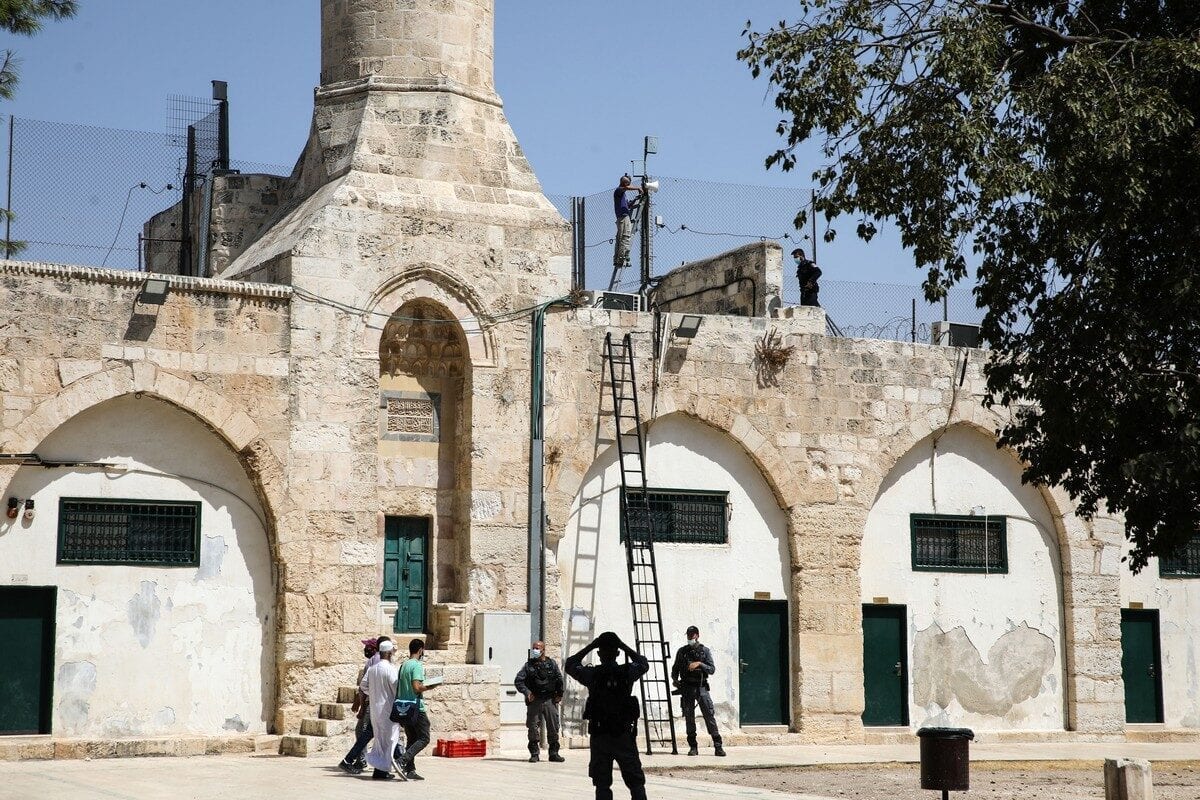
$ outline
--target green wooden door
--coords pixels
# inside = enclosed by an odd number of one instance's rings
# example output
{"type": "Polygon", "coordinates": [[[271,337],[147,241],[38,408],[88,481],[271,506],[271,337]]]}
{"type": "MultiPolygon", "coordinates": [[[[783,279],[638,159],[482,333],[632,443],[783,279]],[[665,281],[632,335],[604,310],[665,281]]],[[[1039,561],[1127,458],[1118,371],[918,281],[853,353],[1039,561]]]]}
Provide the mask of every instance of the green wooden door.
{"type": "Polygon", "coordinates": [[[55,588],[0,587],[0,643],[4,644],[0,657],[0,735],[27,734],[50,734],[56,593],[55,588]]]}
{"type": "Polygon", "coordinates": [[[427,582],[426,555],[428,547],[428,519],[421,517],[387,517],[385,523],[385,543],[383,600],[397,602],[397,609],[394,622],[394,632],[405,633],[423,633],[426,629],[427,605],[427,582]]]}
{"type": "Polygon", "coordinates": [[[787,601],[758,601],[742,600],[739,604],[739,718],[742,725],[788,724],[789,668],[787,601]]]}
{"type": "Polygon", "coordinates": [[[869,726],[903,726],[908,724],[906,642],[906,606],[863,605],[863,644],[865,705],[862,724],[869,726]]]}
{"type": "Polygon", "coordinates": [[[1130,723],[1161,723],[1163,719],[1158,611],[1122,609],[1121,614],[1122,648],[1122,667],[1125,699],[1126,721],[1130,723]]]}

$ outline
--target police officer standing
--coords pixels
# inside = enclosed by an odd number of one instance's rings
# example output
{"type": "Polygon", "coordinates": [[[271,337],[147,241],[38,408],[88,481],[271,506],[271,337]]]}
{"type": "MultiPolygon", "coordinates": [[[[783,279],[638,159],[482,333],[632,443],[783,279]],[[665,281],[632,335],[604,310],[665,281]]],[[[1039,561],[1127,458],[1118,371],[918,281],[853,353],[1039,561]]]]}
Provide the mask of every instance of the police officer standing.
{"type": "Polygon", "coordinates": [[[805,306],[819,306],[819,280],[822,274],[821,270],[812,260],[807,258],[805,252],[802,248],[795,248],[792,253],[797,269],[797,278],[800,289],[800,305],[805,306]]]}
{"type": "Polygon", "coordinates": [[[638,701],[633,696],[633,685],[650,669],[648,660],[622,642],[612,631],[603,633],[582,650],[568,658],[565,664],[566,673],[589,689],[583,716],[588,722],[590,756],[589,773],[596,790],[596,800],[612,800],[612,765],[615,760],[633,800],[646,800],[645,781],[636,741],[636,729],[639,712],[638,701]],[[600,666],[582,666],[583,659],[593,650],[598,650],[600,666]],[[624,652],[628,658],[624,664],[617,663],[618,652],[624,652]]]}
{"type": "Polygon", "coordinates": [[[517,674],[514,682],[515,688],[526,697],[528,741],[531,763],[539,762],[540,738],[541,725],[545,724],[549,749],[549,761],[554,762],[566,761],[559,753],[559,715],[557,706],[562,700],[564,689],[564,679],[556,663],[546,656],[543,642],[537,641],[532,644],[529,659],[517,674]]]}
{"type": "Polygon", "coordinates": [[[716,671],[711,651],[699,642],[699,629],[692,625],[686,631],[688,644],[678,649],[671,673],[673,683],[679,688],[690,756],[698,756],[698,747],[695,717],[695,707],[699,705],[707,730],[713,741],[716,756],[726,756],[722,739],[716,723],[714,705],[709,692],[708,677],[716,671]]]}

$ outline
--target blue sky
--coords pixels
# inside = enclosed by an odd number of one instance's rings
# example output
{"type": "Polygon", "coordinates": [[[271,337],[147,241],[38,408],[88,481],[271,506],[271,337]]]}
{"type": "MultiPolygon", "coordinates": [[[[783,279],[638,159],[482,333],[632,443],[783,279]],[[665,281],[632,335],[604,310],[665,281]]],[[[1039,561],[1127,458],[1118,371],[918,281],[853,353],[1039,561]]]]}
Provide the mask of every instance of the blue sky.
{"type": "MultiPolygon", "coordinates": [[[[755,81],[735,56],[748,17],[761,28],[797,12],[797,0],[757,0],[751,3],[705,0],[574,2],[567,0],[497,0],[496,43],[497,84],[512,125],[548,194],[588,194],[607,189],[640,153],[644,134],[658,135],[661,145],[651,170],[662,175],[726,183],[790,187],[795,193],[766,194],[763,198],[806,196],[817,159],[810,148],[794,173],[766,172],[762,161],[775,148],[778,117],[763,81],[755,81]]],[[[318,0],[80,0],[80,14],[73,20],[50,24],[38,37],[7,41],[21,57],[22,79],[16,100],[0,105],[0,111],[21,117],[152,131],[164,131],[168,94],[207,96],[213,77],[230,82],[233,158],[291,167],[307,134],[319,68],[318,0]]],[[[890,232],[868,247],[854,240],[852,225],[843,225],[836,244],[820,245],[819,260],[829,279],[915,284],[922,278],[890,232]]],[[[778,236],[779,221],[792,217],[792,207],[765,216],[742,206],[741,193],[713,187],[705,202],[730,209],[725,230],[778,236]]],[[[675,228],[688,219],[666,220],[675,228]]]]}

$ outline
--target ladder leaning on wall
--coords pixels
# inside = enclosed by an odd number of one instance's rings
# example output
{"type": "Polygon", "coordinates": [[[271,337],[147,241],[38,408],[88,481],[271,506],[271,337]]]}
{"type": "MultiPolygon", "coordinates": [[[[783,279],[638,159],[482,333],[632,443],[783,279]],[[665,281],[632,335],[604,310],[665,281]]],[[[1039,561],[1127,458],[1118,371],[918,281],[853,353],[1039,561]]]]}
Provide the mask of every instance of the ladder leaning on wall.
{"type": "Polygon", "coordinates": [[[621,343],[614,343],[611,331],[605,337],[605,353],[612,396],[618,457],[621,481],[621,525],[626,551],[636,650],[649,660],[650,669],[640,682],[643,720],[646,738],[646,754],[653,754],[655,745],[678,752],[675,737],[675,726],[671,703],[668,642],[664,639],[654,547],[653,523],[649,505],[644,467],[645,447],[638,405],[631,334],[626,333],[621,343]]]}

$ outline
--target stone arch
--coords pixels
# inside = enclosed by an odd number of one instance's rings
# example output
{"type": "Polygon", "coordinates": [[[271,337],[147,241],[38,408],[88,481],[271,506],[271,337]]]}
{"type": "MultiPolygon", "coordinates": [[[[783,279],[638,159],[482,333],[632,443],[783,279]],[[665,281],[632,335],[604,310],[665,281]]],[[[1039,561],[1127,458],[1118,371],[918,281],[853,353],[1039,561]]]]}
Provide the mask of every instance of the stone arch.
{"type": "Polygon", "coordinates": [[[446,272],[431,264],[407,269],[384,281],[366,304],[372,311],[365,321],[359,348],[365,356],[379,353],[381,339],[387,324],[401,307],[410,302],[421,298],[434,301],[446,309],[450,318],[457,320],[463,332],[467,350],[473,366],[495,366],[496,352],[493,333],[482,325],[486,316],[484,305],[473,290],[446,272]]]}
{"type": "MultiPolygon", "coordinates": [[[[118,473],[121,478],[141,482],[115,495],[121,497],[160,497],[165,500],[196,500],[205,507],[199,565],[193,565],[196,574],[179,579],[187,589],[182,597],[169,595],[175,585],[149,564],[140,578],[119,566],[96,568],[110,578],[87,585],[101,592],[100,601],[89,605],[74,576],[87,566],[71,567],[51,581],[60,586],[61,614],[78,614],[80,634],[68,634],[59,644],[64,660],[59,669],[86,668],[82,675],[93,675],[100,662],[88,655],[108,651],[90,650],[87,637],[100,624],[114,624],[102,611],[114,608],[113,592],[141,588],[129,607],[149,616],[142,628],[130,620],[142,646],[129,652],[144,655],[155,635],[155,620],[175,609],[185,615],[212,602],[216,594],[232,600],[216,604],[238,623],[221,629],[226,639],[216,644],[206,639],[206,656],[213,664],[222,646],[247,643],[252,630],[254,650],[237,650],[262,668],[261,711],[269,732],[276,725],[283,662],[275,657],[282,636],[277,525],[284,502],[283,469],[254,422],[218,393],[198,383],[141,363],[119,365],[73,382],[35,406],[20,424],[12,427],[4,449],[37,454],[50,459],[76,457],[95,440],[92,413],[118,415],[108,418],[119,431],[104,447],[126,450],[135,460],[134,469],[118,473]],[[178,432],[208,457],[201,462],[209,468],[189,470],[180,459],[195,451],[161,449],[160,457],[176,465],[141,467],[160,463],[146,460],[147,444],[174,441],[159,435],[141,436],[140,422],[157,432],[178,432]],[[183,604],[160,603],[164,596],[183,604]]],[[[96,477],[111,481],[115,475],[92,469],[47,470],[14,466],[2,474],[23,496],[34,497],[49,489],[51,505],[34,520],[55,519],[55,496],[67,496],[61,485],[88,497],[108,497],[96,477]]],[[[183,732],[213,734],[246,730],[252,718],[237,716],[183,732]]],[[[137,733],[149,710],[133,708],[128,730],[137,733]]],[[[178,718],[174,708],[155,716],[152,724],[170,726],[178,718]]],[[[87,714],[71,716],[69,711],[55,723],[85,725],[87,714]]],[[[98,710],[120,716],[115,706],[100,704],[98,710]]],[[[197,725],[197,718],[179,714],[183,725],[197,725]]],[[[246,668],[251,684],[259,687],[257,674],[246,668]]],[[[111,689],[112,660],[104,659],[111,689]]],[[[83,691],[69,683],[61,690],[67,693],[83,691]]],[[[174,628],[159,624],[162,636],[174,628]]]]}
{"type": "MultiPolygon", "coordinates": [[[[378,338],[379,380],[381,417],[379,442],[381,514],[429,519],[425,617],[426,631],[445,605],[465,602],[469,585],[466,560],[470,534],[473,359],[468,335],[443,297],[409,296],[392,314],[378,338]]],[[[390,600],[384,602],[383,615],[415,626],[390,600]]]]}
{"type": "MultiPolygon", "coordinates": [[[[647,426],[648,476],[651,486],[686,491],[728,491],[730,521],[728,541],[722,544],[667,544],[656,547],[659,573],[664,586],[661,609],[668,639],[677,646],[687,623],[700,623],[720,665],[720,674],[713,678],[718,712],[724,725],[736,726],[740,689],[736,668],[738,600],[749,600],[765,589],[775,601],[793,599],[791,518],[750,448],[727,430],[690,413],[673,411],[660,414],[647,426]],[[681,592],[686,579],[697,585],[681,592]]],[[[592,635],[603,628],[629,626],[629,599],[623,552],[617,536],[619,474],[614,446],[604,447],[579,480],[561,536],[548,542],[548,584],[556,588],[547,627],[548,638],[567,637],[561,644],[570,651],[585,643],[579,620],[587,618],[592,635]]],[[[789,647],[793,667],[785,681],[790,690],[799,682],[799,657],[794,646],[789,647]]],[[[568,706],[581,700],[572,693],[568,706]]]]}
{"type": "Polygon", "coordinates": [[[18,452],[34,452],[38,444],[62,425],[81,412],[106,401],[129,394],[142,394],[160,399],[196,418],[228,445],[238,459],[255,489],[265,516],[267,535],[273,563],[279,564],[277,523],[286,507],[286,479],[282,465],[262,436],[257,424],[244,412],[217,392],[198,382],[161,370],[149,362],[135,362],[114,367],[73,382],[39,404],[10,432],[19,438],[5,442],[5,448],[18,452]]]}

